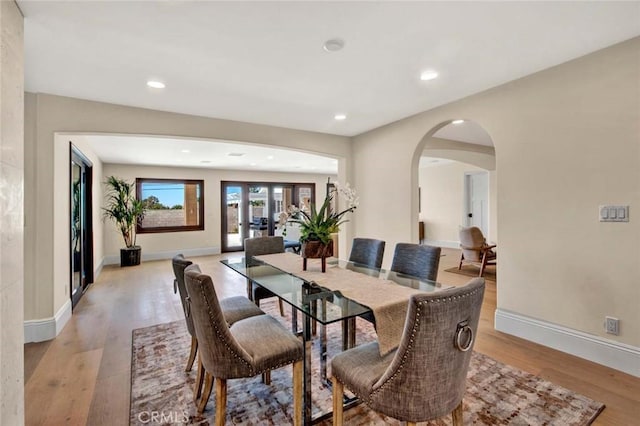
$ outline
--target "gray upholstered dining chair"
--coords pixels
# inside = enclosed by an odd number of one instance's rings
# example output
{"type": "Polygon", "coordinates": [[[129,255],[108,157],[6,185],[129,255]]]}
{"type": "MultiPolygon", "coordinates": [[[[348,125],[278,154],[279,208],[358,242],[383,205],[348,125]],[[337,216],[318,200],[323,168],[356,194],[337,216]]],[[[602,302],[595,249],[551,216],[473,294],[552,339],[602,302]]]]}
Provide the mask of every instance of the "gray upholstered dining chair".
{"type": "Polygon", "coordinates": [[[354,238],[352,244],[349,260],[351,262],[373,268],[381,268],[385,246],[385,241],[368,238],[354,238]]]}
{"type": "Polygon", "coordinates": [[[343,425],[343,392],[345,386],[373,410],[413,425],[417,422],[428,421],[452,413],[454,426],[462,426],[462,403],[468,369],[477,330],[485,284],[483,278],[474,278],[467,285],[432,293],[417,294],[410,298],[402,340],[396,350],[384,356],[380,355],[377,342],[359,346],[336,355],[331,362],[333,389],[333,425],[343,425]]]}
{"type": "Polygon", "coordinates": [[[460,229],[459,233],[461,252],[461,257],[458,269],[462,269],[463,262],[468,262],[470,263],[480,265],[479,276],[482,277],[487,265],[497,265],[497,254],[493,249],[497,246],[488,244],[481,230],[477,227],[466,227],[460,229]]]}
{"type": "Polygon", "coordinates": [[[395,249],[392,264],[390,270],[398,273],[405,274],[428,280],[436,281],[438,273],[438,269],[441,253],[441,248],[427,245],[421,245],[409,243],[397,243],[395,249]]]}
{"type": "Polygon", "coordinates": [[[231,379],[251,377],[293,363],[293,389],[294,411],[292,415],[295,426],[302,423],[302,370],[303,349],[302,342],[270,315],[260,315],[240,320],[229,326],[225,319],[210,276],[200,273],[199,265],[193,264],[185,268],[185,282],[188,294],[187,303],[192,316],[195,330],[200,345],[199,360],[205,373],[205,382],[201,398],[196,401],[198,414],[202,414],[210,397],[215,381],[216,387],[216,406],[215,425],[224,425],[226,420],[227,380],[231,379]]]}
{"type": "MultiPolygon", "coordinates": [[[[385,241],[367,238],[354,238],[353,241],[349,261],[357,265],[362,265],[368,268],[381,268],[384,254],[385,245],[385,241]]],[[[348,327],[345,322],[343,325],[343,349],[347,349],[348,347],[355,346],[355,334],[348,334],[348,327]]],[[[359,316],[375,325],[375,319],[372,312],[363,314],[359,316]]],[[[355,327],[353,319],[350,327],[355,327]]]]}
{"type": "MultiPolygon", "coordinates": [[[[192,317],[187,307],[187,301],[188,294],[185,286],[184,273],[185,269],[193,263],[189,260],[185,259],[181,253],[172,258],[172,265],[175,277],[174,282],[174,292],[179,292],[188,331],[191,337],[191,348],[185,371],[190,371],[195,360],[198,347],[198,342],[195,331],[192,317]]],[[[262,310],[244,296],[228,297],[220,300],[220,305],[226,321],[230,325],[240,320],[253,316],[265,314],[262,310]]],[[[202,371],[198,369],[194,392],[196,399],[201,391],[203,375],[202,371]]]]}
{"type": "MultiPolygon", "coordinates": [[[[265,236],[263,237],[248,238],[244,240],[245,258],[248,261],[252,256],[256,256],[269,254],[284,253],[285,249],[284,244],[284,240],[282,236],[265,236]]],[[[272,297],[276,297],[276,295],[266,289],[255,284],[251,280],[247,279],[247,291],[249,299],[253,300],[255,304],[259,306],[260,300],[272,297]]],[[[278,298],[280,314],[284,317],[284,310],[282,300],[278,298]]]]}

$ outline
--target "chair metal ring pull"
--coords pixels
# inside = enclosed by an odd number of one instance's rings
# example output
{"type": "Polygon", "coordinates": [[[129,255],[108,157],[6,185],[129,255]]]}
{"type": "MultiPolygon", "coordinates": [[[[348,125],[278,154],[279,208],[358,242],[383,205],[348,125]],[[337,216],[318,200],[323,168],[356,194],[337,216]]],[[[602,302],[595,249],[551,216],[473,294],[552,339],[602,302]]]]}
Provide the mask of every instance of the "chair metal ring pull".
{"type": "Polygon", "coordinates": [[[473,331],[469,325],[469,321],[465,320],[457,325],[457,328],[455,336],[455,341],[454,343],[456,348],[461,351],[464,352],[468,351],[472,346],[474,339],[473,331]]]}

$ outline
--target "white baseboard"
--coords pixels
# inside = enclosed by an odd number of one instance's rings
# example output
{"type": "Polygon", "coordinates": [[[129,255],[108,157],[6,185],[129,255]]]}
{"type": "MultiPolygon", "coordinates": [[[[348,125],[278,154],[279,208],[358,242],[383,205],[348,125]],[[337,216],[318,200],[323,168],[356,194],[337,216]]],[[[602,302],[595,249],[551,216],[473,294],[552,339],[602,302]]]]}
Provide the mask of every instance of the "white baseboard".
{"type": "Polygon", "coordinates": [[[427,239],[423,242],[427,245],[440,247],[449,248],[459,249],[460,245],[459,241],[436,240],[431,240],[427,239]]]}
{"type": "MultiPolygon", "coordinates": [[[[142,252],[141,261],[148,261],[168,259],[172,259],[176,254],[181,253],[186,257],[193,257],[220,254],[221,250],[219,246],[210,247],[187,249],[178,249],[169,251],[153,252],[145,251],[143,246],[142,252]]],[[[120,256],[119,255],[113,255],[105,256],[103,262],[104,265],[120,265],[120,256]]]]}
{"type": "Polygon", "coordinates": [[[105,259],[103,257],[96,268],[94,270],[94,281],[92,282],[96,282],[103,268],[105,259]]]}
{"type": "Polygon", "coordinates": [[[640,378],[640,348],[628,345],[572,329],[505,310],[495,309],[495,329],[502,332],[509,334],[601,364],[640,378]]]}
{"type": "Polygon", "coordinates": [[[71,317],[72,313],[72,309],[71,300],[68,300],[53,317],[49,318],[34,320],[30,320],[24,321],[24,337],[25,343],[46,341],[55,338],[62,330],[71,317]]]}

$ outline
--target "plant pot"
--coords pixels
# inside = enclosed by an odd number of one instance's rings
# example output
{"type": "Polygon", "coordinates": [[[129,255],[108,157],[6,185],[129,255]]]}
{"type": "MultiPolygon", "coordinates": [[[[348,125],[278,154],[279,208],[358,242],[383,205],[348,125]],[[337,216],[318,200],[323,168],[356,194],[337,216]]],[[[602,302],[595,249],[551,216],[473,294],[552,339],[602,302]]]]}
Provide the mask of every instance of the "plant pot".
{"type": "Polygon", "coordinates": [[[320,241],[307,241],[302,243],[301,250],[301,255],[303,259],[303,270],[307,271],[307,258],[320,258],[322,262],[322,272],[326,272],[326,258],[333,256],[333,243],[332,239],[329,243],[325,244],[320,241]]]}
{"type": "Polygon", "coordinates": [[[120,261],[121,259],[120,266],[122,267],[139,265],[141,260],[141,246],[132,246],[134,247],[124,248],[120,250],[120,261]]]}

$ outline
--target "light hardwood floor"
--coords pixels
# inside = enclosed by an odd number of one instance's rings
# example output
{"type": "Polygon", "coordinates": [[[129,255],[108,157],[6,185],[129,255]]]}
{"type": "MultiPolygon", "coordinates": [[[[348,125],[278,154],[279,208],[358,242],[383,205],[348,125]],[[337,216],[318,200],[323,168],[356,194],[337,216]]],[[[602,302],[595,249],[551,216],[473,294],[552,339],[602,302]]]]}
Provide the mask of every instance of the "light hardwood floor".
{"type": "MultiPolygon", "coordinates": [[[[57,338],[52,341],[25,345],[25,408],[27,425],[127,425],[129,420],[131,338],[133,329],[182,319],[183,315],[178,295],[173,294],[173,277],[170,260],[148,262],[132,268],[105,267],[97,280],[88,290],[74,311],[72,318],[57,338]]],[[[493,317],[496,305],[496,285],[491,283],[486,290],[481,316],[480,330],[475,349],[500,361],[520,368],[606,404],[606,408],[596,421],[596,425],[616,425],[627,426],[640,424],[640,379],[597,364],[528,342],[493,330],[493,317]]],[[[240,276],[218,262],[225,255],[194,258],[204,271],[212,276],[220,297],[244,294],[246,285],[240,276]]],[[[470,278],[443,271],[458,263],[458,250],[445,249],[440,268],[439,281],[453,285],[464,285],[470,278]]],[[[227,257],[240,257],[242,254],[231,254],[227,257]]]]}

